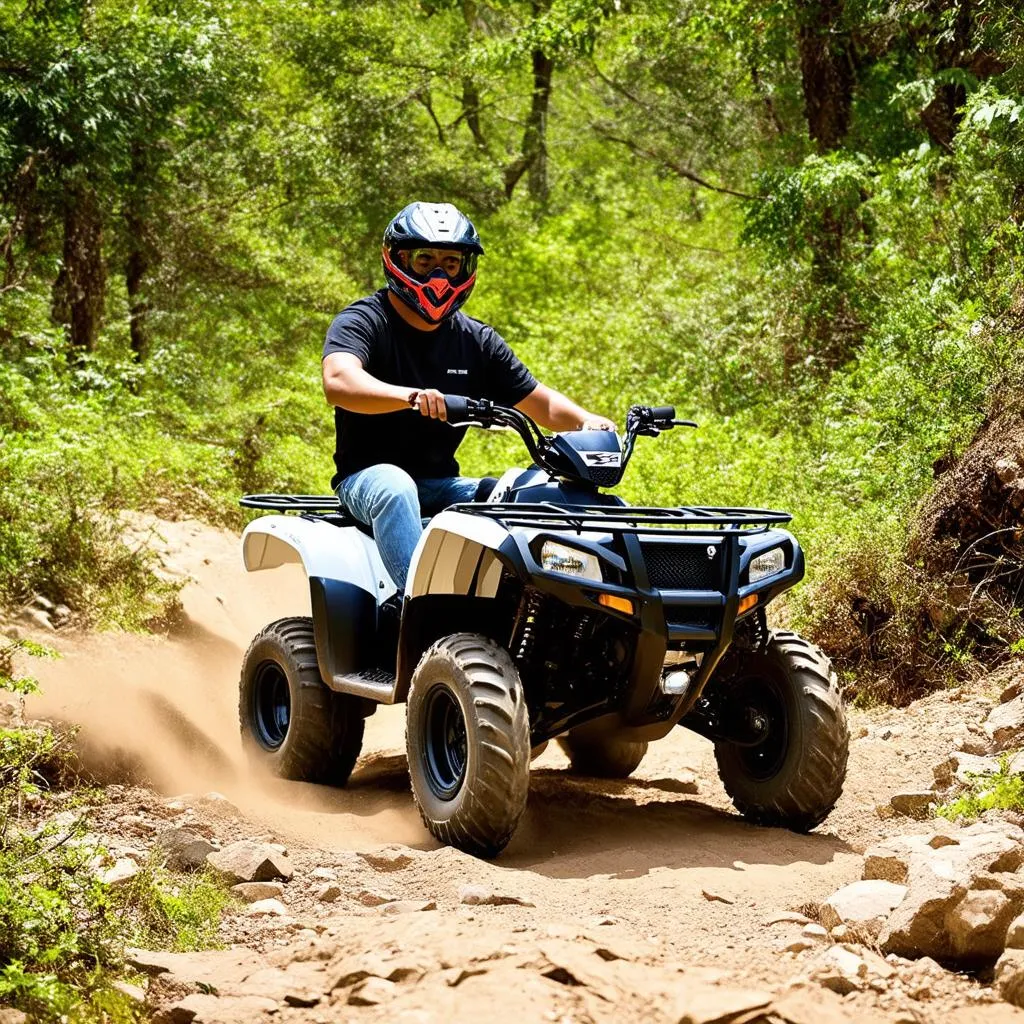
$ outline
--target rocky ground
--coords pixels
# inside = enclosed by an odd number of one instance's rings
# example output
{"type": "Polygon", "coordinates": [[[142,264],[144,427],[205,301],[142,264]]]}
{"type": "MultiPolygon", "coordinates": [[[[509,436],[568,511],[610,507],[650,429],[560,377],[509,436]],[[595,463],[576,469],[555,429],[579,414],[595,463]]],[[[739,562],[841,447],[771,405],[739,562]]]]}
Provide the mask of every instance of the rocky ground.
{"type": "Polygon", "coordinates": [[[716,776],[710,744],[682,730],[653,746],[632,780],[610,783],[571,777],[561,753],[551,747],[534,765],[528,811],[508,851],[491,864],[436,846],[412,810],[404,761],[402,708],[383,708],[369,721],[363,756],[345,791],[251,778],[239,757],[234,705],[240,655],[253,632],[278,615],[302,613],[309,602],[301,576],[283,570],[244,577],[234,537],[193,523],[150,525],[137,521],[138,536],[160,550],[168,573],[186,575],[184,632],[166,639],[50,632],[40,615],[28,627],[65,654],[61,661],[33,666],[46,692],[29,712],[79,723],[84,758],[111,783],[91,827],[112,852],[103,869],[115,881],[156,850],[180,871],[208,863],[236,888],[237,903],[222,922],[222,950],[178,956],[136,951],[140,995],[159,1021],[437,1021],[483,1017],[504,1021],[839,1022],[1024,1021],[1024,922],[1024,831],[999,818],[966,829],[929,817],[929,806],[955,789],[960,779],[998,766],[982,759],[1024,744],[1024,677],[1018,669],[970,690],[938,693],[907,708],[850,712],[853,738],[847,787],[831,818],[809,837],[750,826],[735,814],[716,776]]]}

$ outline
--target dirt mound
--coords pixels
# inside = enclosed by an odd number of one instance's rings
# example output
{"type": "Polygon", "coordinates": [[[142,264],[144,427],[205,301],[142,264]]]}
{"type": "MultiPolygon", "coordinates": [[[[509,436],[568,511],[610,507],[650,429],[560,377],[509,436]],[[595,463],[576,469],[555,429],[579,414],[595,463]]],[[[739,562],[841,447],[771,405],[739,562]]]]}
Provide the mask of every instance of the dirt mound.
{"type": "Polygon", "coordinates": [[[937,486],[921,511],[909,546],[909,555],[937,585],[927,602],[927,616],[935,630],[969,645],[973,656],[990,663],[1005,654],[1007,647],[1024,637],[1020,614],[1024,601],[1024,408],[1019,402],[998,406],[981,425],[966,452],[950,465],[940,464],[937,486]]]}

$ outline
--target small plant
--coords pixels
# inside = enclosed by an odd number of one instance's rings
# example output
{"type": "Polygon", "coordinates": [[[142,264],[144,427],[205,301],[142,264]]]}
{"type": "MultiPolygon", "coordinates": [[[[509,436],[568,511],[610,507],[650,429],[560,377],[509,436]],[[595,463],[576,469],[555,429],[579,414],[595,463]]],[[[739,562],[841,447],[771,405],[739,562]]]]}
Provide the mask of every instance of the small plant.
{"type": "Polygon", "coordinates": [[[937,815],[952,820],[966,820],[973,821],[989,810],[1024,811],[1024,776],[1010,770],[1011,755],[1007,754],[1000,759],[998,772],[990,775],[970,776],[967,790],[953,800],[939,806],[936,811],[937,815]]]}

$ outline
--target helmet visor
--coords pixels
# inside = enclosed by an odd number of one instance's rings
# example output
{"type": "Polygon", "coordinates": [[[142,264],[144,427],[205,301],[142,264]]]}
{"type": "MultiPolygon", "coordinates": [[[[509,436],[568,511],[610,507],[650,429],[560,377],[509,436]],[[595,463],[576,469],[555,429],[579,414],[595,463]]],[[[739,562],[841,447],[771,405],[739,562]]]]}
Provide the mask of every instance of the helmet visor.
{"type": "Polygon", "coordinates": [[[441,269],[450,280],[465,279],[473,274],[476,264],[476,254],[452,249],[429,247],[418,247],[403,251],[398,255],[406,270],[414,276],[423,281],[427,280],[437,269],[441,269]]]}

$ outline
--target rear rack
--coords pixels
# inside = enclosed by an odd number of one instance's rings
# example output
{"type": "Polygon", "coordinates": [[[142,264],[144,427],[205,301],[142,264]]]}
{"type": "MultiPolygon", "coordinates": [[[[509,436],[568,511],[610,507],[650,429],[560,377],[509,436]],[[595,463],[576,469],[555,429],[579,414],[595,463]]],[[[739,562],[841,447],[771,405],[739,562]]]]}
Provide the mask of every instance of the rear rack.
{"type": "Polygon", "coordinates": [[[450,506],[453,511],[495,518],[508,525],[536,528],[570,528],[579,533],[586,531],[654,534],[681,528],[694,533],[745,534],[765,532],[770,526],[791,522],[791,514],[775,510],[723,507],[674,507],[666,508],[605,505],[562,506],[546,503],[464,503],[450,506]]]}
{"type": "Polygon", "coordinates": [[[241,507],[282,512],[294,512],[307,514],[324,513],[337,513],[342,511],[339,500],[335,495],[250,494],[238,499],[241,507]]]}

